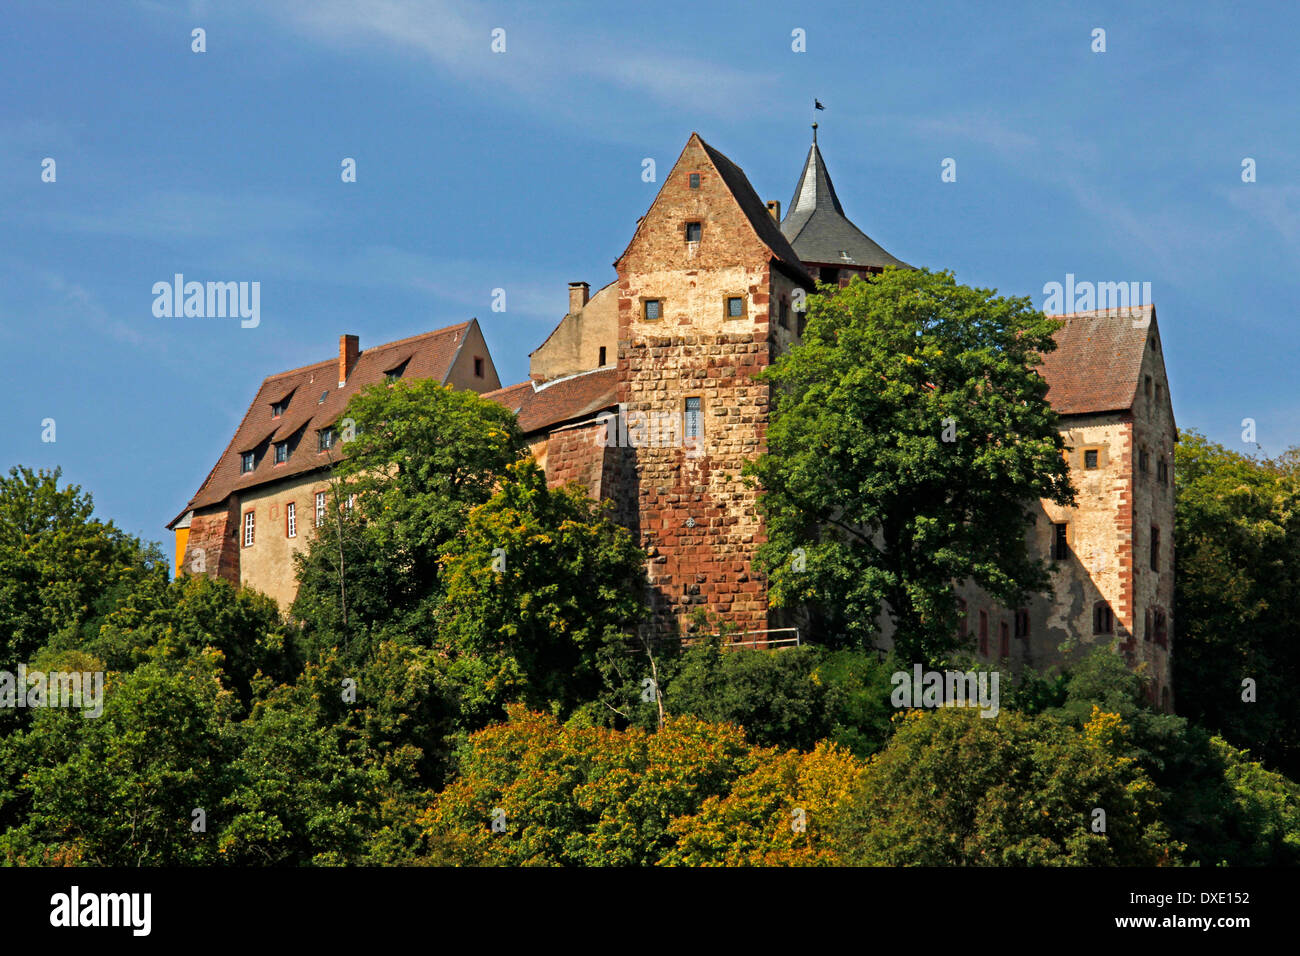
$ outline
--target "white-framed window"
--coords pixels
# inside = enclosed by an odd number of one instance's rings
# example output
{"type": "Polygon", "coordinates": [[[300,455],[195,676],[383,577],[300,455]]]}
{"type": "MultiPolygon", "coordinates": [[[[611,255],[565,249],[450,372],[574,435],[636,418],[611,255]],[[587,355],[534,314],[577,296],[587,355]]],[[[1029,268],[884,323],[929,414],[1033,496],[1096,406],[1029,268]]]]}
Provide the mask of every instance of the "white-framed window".
{"type": "Polygon", "coordinates": [[[288,539],[297,537],[296,518],[296,503],[290,501],[286,506],[286,531],[288,539]]]}
{"type": "Polygon", "coordinates": [[[686,397],[684,404],[684,438],[689,439],[698,439],[701,434],[701,397],[686,397]]]}
{"type": "Polygon", "coordinates": [[[355,500],[355,494],[349,494],[346,500],[345,505],[346,510],[350,513],[353,509],[355,500]]]}
{"type": "Polygon", "coordinates": [[[315,494],[315,525],[319,528],[324,524],[326,512],[326,493],[322,491],[315,494]]]}
{"type": "Polygon", "coordinates": [[[244,547],[251,547],[254,542],[254,531],[255,521],[254,512],[250,510],[244,514],[244,547]]]}

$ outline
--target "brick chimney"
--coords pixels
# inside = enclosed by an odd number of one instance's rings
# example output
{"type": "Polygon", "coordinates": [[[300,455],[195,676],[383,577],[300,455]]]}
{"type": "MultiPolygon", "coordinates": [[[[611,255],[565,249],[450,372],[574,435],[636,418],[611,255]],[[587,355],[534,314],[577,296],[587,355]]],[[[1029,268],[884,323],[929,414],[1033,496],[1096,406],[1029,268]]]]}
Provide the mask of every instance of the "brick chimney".
{"type": "Polygon", "coordinates": [[[586,305],[589,300],[589,284],[586,282],[569,282],[569,313],[575,313],[579,311],[586,305]]]}
{"type": "Polygon", "coordinates": [[[357,335],[341,335],[339,346],[339,376],[338,387],[343,387],[356,365],[359,352],[359,340],[357,335]]]}
{"type": "Polygon", "coordinates": [[[769,213],[778,224],[781,220],[781,205],[779,200],[769,200],[766,204],[769,213]]]}

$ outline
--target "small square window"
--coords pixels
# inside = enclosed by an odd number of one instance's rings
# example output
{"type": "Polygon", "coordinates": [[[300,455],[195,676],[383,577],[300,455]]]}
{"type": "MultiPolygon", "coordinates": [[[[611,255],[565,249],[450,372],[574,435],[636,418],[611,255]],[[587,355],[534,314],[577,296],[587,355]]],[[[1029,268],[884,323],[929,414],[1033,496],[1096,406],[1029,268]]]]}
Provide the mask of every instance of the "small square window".
{"type": "Polygon", "coordinates": [[[686,225],[686,242],[700,242],[702,231],[702,224],[699,222],[688,222],[686,225]]]}
{"type": "Polygon", "coordinates": [[[1094,470],[1098,468],[1099,460],[1099,452],[1095,449],[1090,449],[1084,451],[1084,468],[1090,470],[1094,470]]]}
{"type": "Polygon", "coordinates": [[[700,173],[691,173],[689,176],[689,188],[694,189],[700,188],[700,173]]]}
{"type": "Polygon", "coordinates": [[[662,304],[661,300],[653,299],[647,299],[644,303],[644,316],[646,320],[657,320],[661,318],[662,310],[662,304]]]}
{"type": "Polygon", "coordinates": [[[484,359],[476,356],[474,359],[474,374],[476,378],[484,378],[484,370],[485,366],[484,359]]]}
{"type": "Polygon", "coordinates": [[[739,318],[745,316],[744,307],[745,301],[743,297],[727,297],[726,302],[726,314],[728,318],[739,318]]]}
{"type": "Polygon", "coordinates": [[[255,466],[256,457],[254,451],[248,451],[241,454],[241,474],[251,472],[255,466]]]}
{"type": "Polygon", "coordinates": [[[274,447],[274,459],[276,464],[287,463],[289,452],[288,441],[276,443],[274,447]]]}

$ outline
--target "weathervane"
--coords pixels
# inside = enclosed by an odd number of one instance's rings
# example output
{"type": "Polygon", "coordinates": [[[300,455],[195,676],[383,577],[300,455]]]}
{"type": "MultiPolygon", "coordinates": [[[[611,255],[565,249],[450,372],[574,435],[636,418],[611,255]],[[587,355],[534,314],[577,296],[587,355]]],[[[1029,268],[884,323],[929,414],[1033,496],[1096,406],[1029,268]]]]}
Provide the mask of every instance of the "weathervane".
{"type": "MultiPolygon", "coordinates": [[[[817,141],[817,134],[818,124],[815,120],[812,124],[813,136],[813,141],[815,145],[817,141]]],[[[815,97],[814,102],[814,107],[815,111],[823,110],[826,108],[815,97]]]]}

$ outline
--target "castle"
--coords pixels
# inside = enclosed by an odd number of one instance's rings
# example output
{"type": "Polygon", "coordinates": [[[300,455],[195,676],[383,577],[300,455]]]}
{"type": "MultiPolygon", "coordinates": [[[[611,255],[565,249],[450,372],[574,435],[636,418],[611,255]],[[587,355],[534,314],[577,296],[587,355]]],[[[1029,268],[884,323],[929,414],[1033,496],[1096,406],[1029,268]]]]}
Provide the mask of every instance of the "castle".
{"type": "MultiPolygon", "coordinates": [[[[338,357],[266,378],[234,436],[192,500],[168,527],[176,532],[177,572],[213,574],[261,590],[287,607],[296,592],[292,556],[323,521],[330,465],[339,455],[340,417],[351,395],[370,384],[402,377],[425,377],[480,393],[514,411],[531,450],[553,485],[579,481],[595,498],[608,499],[647,553],[653,627],[685,627],[697,608],[733,625],[745,642],[766,643],[793,618],[772,610],[753,556],[765,537],[755,490],[741,481],[742,466],[763,450],[771,387],[753,377],[801,339],[803,315],[795,306],[819,282],[840,286],[903,263],[848,220],[814,138],[784,219],[777,201],[762,202],[740,168],[693,133],[614,266],[617,277],[592,294],[586,282],[569,283],[569,311],[530,357],[530,380],[502,388],[476,320],[363,351],[354,335],[341,337],[338,357]]],[[[1028,546],[1054,564],[1053,589],[1020,608],[1002,608],[971,584],[956,585],[967,615],[961,629],[981,659],[1044,668],[1061,660],[1061,645],[1119,641],[1131,665],[1144,664],[1154,700],[1171,709],[1175,428],[1155,311],[1148,305],[1070,314],[1039,371],[1049,384],[1048,400],[1060,416],[1077,501],[1070,509],[1045,501],[1029,506],[1028,546]]]]}

